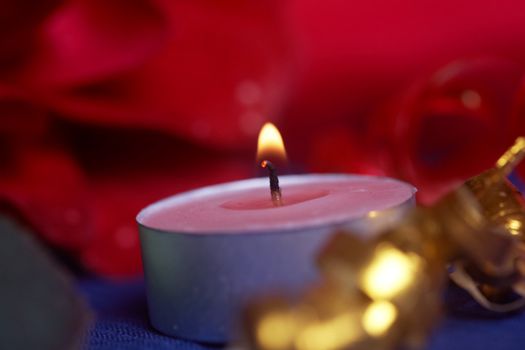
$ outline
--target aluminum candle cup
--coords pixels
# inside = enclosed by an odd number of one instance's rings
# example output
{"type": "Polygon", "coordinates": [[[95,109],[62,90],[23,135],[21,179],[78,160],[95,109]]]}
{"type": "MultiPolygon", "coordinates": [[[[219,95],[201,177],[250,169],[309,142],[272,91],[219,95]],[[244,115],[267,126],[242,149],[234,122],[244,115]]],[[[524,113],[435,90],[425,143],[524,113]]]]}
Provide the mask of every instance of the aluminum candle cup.
{"type": "Polygon", "coordinates": [[[328,236],[341,227],[370,236],[396,221],[413,205],[415,189],[410,185],[393,179],[367,176],[345,175],[300,175],[280,177],[283,206],[274,206],[270,198],[268,179],[262,178],[233,182],[204,188],[170,197],[148,206],[139,213],[138,218],[150,319],[153,327],[165,334],[198,341],[219,343],[227,341],[242,305],[253,296],[269,291],[282,290],[294,293],[314,281],[318,274],[314,264],[316,253],[328,236]]]}

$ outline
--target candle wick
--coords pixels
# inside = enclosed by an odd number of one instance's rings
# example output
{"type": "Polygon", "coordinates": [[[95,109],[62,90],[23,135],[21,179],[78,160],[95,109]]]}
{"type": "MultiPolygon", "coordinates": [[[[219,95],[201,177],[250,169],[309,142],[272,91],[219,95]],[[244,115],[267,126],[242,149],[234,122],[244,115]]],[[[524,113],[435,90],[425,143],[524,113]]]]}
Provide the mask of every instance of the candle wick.
{"type": "Polygon", "coordinates": [[[270,186],[271,196],[274,206],[282,206],[282,198],[281,191],[279,185],[279,181],[276,170],[275,166],[271,162],[267,160],[263,160],[260,167],[268,169],[268,173],[270,186]]]}

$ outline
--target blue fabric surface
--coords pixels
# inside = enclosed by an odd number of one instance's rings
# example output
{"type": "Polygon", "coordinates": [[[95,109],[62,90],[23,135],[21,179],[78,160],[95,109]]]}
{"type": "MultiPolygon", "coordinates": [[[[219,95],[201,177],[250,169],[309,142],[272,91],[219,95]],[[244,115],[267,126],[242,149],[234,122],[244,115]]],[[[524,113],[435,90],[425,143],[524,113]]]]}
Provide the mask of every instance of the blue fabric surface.
{"type": "MultiPolygon", "coordinates": [[[[165,336],[152,329],[148,324],[144,285],[142,280],[123,282],[118,283],[91,279],[79,280],[79,287],[97,314],[97,319],[86,340],[86,350],[117,350],[121,349],[138,350],[162,349],[179,350],[211,350],[220,348],[190,342],[165,336]]],[[[454,287],[450,287],[446,296],[446,304],[448,309],[444,318],[429,343],[428,350],[462,350],[471,348],[478,350],[520,350],[525,348],[525,313],[518,313],[504,316],[491,314],[483,310],[462,291],[454,287]]]]}
{"type": "Polygon", "coordinates": [[[218,349],[215,347],[202,345],[165,336],[152,329],[148,323],[144,284],[142,280],[122,282],[110,282],[102,280],[85,279],[79,281],[78,285],[80,290],[96,313],[96,320],[85,341],[85,348],[92,350],[148,350],[152,349],[159,350],[167,349],[174,350],[203,350],[218,349]]]}

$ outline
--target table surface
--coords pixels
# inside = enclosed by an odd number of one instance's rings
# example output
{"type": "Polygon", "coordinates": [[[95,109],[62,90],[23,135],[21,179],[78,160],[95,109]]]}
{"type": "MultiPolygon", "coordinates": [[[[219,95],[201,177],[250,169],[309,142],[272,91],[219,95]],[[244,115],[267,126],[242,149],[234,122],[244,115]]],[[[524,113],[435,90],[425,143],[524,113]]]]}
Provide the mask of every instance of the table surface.
{"type": "MultiPolygon", "coordinates": [[[[177,350],[197,350],[220,349],[220,347],[199,344],[165,336],[157,332],[150,327],[147,318],[147,309],[145,297],[145,289],[143,280],[137,280],[121,282],[113,282],[97,279],[84,278],[78,281],[78,286],[81,292],[86,298],[96,313],[96,320],[89,333],[85,342],[87,350],[116,350],[120,349],[133,350],[153,349],[160,350],[164,349],[177,350]]],[[[472,347],[478,350],[491,349],[506,350],[523,349],[525,345],[525,312],[502,316],[488,313],[481,309],[465,294],[457,288],[449,287],[446,298],[449,310],[430,340],[427,350],[463,350],[472,347]]]]}

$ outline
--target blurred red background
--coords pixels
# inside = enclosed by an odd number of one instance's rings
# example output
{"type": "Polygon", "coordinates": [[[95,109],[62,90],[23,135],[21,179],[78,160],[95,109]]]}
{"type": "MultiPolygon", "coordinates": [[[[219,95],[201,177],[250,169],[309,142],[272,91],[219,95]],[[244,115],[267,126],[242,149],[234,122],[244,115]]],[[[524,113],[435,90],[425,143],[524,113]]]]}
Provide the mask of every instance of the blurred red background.
{"type": "Polygon", "coordinates": [[[302,171],[370,173],[398,177],[417,185],[421,202],[429,202],[460,181],[490,166],[517,135],[525,132],[525,45],[525,4],[521,1],[369,1],[185,0],[0,0],[0,195],[2,207],[31,225],[50,245],[69,254],[89,271],[109,276],[126,276],[140,273],[139,244],[134,221],[137,211],[149,202],[180,191],[212,183],[249,177],[255,174],[254,154],[257,132],[265,121],[273,120],[282,131],[294,169],[302,171]]]}

